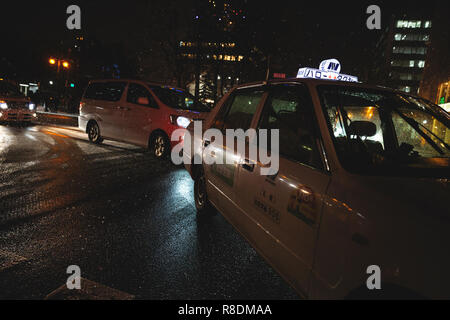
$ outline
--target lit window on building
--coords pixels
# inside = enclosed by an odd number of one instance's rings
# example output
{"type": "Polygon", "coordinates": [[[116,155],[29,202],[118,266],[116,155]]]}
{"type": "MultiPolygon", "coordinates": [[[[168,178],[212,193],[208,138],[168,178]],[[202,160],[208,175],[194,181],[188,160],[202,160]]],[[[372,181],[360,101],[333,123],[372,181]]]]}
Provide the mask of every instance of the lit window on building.
{"type": "Polygon", "coordinates": [[[423,34],[401,34],[399,33],[394,35],[394,39],[397,41],[429,41],[430,37],[429,35],[423,34]]]}
{"type": "Polygon", "coordinates": [[[425,47],[410,47],[397,46],[393,47],[393,53],[400,54],[408,54],[425,55],[427,52],[427,48],[425,47]]]}
{"type": "Polygon", "coordinates": [[[393,67],[413,68],[417,67],[418,68],[424,68],[425,66],[425,61],[423,60],[394,60],[390,62],[393,67]]]}
{"type": "Polygon", "coordinates": [[[397,21],[397,28],[421,28],[421,24],[422,25],[421,21],[414,21],[401,20],[397,21]]]}
{"type": "Polygon", "coordinates": [[[425,21],[424,27],[427,28],[431,28],[432,26],[432,22],[430,21],[425,21]]]}

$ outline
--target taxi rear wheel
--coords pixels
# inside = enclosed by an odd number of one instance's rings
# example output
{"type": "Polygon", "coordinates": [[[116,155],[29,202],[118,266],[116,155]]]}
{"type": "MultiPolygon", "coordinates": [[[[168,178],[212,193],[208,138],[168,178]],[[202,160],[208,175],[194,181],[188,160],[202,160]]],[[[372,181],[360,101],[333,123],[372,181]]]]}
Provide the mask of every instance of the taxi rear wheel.
{"type": "Polygon", "coordinates": [[[103,140],[100,134],[100,129],[97,123],[95,121],[90,123],[89,124],[87,130],[89,140],[94,143],[96,144],[100,144],[103,140]]]}
{"type": "Polygon", "coordinates": [[[200,171],[197,176],[194,182],[194,193],[195,203],[197,211],[197,215],[202,216],[211,212],[212,211],[212,207],[208,199],[208,197],[206,187],[206,179],[202,168],[200,171]]]}

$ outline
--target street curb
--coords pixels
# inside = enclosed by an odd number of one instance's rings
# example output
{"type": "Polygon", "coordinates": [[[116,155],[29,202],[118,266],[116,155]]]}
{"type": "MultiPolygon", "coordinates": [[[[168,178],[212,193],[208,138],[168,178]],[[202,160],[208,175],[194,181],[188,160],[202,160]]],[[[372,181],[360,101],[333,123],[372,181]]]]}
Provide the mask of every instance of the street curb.
{"type": "Polygon", "coordinates": [[[37,112],[37,118],[36,122],[40,124],[55,124],[68,126],[73,127],[78,127],[78,115],[61,113],[60,113],[59,113],[37,112]]]}

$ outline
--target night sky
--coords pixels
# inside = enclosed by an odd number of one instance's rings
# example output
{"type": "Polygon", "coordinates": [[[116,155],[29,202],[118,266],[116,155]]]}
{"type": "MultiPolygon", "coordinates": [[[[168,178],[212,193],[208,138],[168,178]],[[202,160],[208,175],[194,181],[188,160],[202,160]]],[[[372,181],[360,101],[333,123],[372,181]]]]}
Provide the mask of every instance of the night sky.
{"type": "MultiPolygon", "coordinates": [[[[143,12],[148,1],[49,1],[25,2],[13,1],[6,5],[2,4],[2,17],[0,21],[2,36],[2,55],[17,64],[21,61],[24,68],[30,68],[50,54],[59,40],[73,36],[73,32],[66,29],[65,24],[68,15],[64,12],[69,4],[78,4],[82,11],[82,33],[89,37],[94,37],[106,43],[120,43],[130,51],[139,49],[140,43],[133,35],[135,30],[139,29],[146,18],[143,12]]],[[[315,67],[322,59],[335,57],[341,60],[345,69],[353,69],[361,63],[358,59],[365,48],[373,44],[380,35],[380,31],[368,31],[365,26],[368,15],[364,12],[369,4],[378,4],[382,10],[382,27],[386,28],[392,14],[403,12],[414,13],[433,13],[436,1],[417,2],[409,1],[281,1],[250,1],[250,7],[255,6],[259,9],[248,13],[249,19],[256,12],[265,12],[269,17],[269,23],[274,23],[284,18],[290,19],[289,28],[285,31],[289,36],[286,41],[297,41],[300,34],[305,32],[313,35],[314,40],[305,44],[305,52],[310,55],[310,63],[315,67]],[[298,19],[298,28],[291,22],[298,19]]]]}

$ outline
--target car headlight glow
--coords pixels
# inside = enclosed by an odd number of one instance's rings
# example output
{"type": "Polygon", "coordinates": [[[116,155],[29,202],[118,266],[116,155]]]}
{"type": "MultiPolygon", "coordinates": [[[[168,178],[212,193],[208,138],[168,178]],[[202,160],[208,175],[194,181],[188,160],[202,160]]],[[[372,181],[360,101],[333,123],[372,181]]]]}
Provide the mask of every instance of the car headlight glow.
{"type": "Polygon", "coordinates": [[[185,117],[181,116],[179,116],[176,121],[177,121],[177,123],[180,127],[187,128],[191,122],[191,120],[185,117]]]}
{"type": "Polygon", "coordinates": [[[0,101],[0,109],[4,110],[8,109],[8,106],[6,102],[4,101],[0,101]]]}
{"type": "Polygon", "coordinates": [[[35,104],[31,103],[29,105],[29,110],[31,111],[35,109],[35,104]]]}

